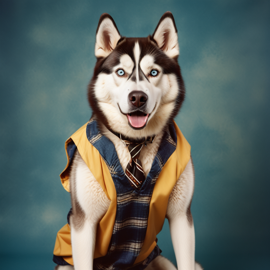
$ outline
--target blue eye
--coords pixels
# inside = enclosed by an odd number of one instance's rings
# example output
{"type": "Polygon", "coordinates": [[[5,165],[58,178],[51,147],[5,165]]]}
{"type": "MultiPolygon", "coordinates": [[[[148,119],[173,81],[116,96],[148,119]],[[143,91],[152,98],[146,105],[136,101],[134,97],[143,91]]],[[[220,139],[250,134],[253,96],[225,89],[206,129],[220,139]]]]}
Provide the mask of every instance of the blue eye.
{"type": "Polygon", "coordinates": [[[152,77],[156,77],[158,75],[158,71],[154,69],[152,69],[150,73],[150,74],[152,77]]]}
{"type": "Polygon", "coordinates": [[[119,69],[116,71],[119,76],[124,76],[125,74],[124,70],[123,69],[119,69]]]}

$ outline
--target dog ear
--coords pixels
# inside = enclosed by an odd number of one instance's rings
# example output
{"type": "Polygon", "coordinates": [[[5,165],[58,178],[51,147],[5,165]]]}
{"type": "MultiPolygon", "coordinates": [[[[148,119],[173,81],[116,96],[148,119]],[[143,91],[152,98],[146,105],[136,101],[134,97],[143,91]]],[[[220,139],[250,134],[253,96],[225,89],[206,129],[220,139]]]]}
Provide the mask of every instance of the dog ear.
{"type": "Polygon", "coordinates": [[[96,33],[95,55],[98,58],[108,56],[116,46],[118,41],[121,37],[119,32],[114,21],[110,15],[105,13],[101,15],[98,25],[96,33]]]}
{"type": "Polygon", "coordinates": [[[167,12],[165,13],[164,13],[159,22],[152,36],[152,37],[156,42],[159,48],[170,57],[172,58],[176,58],[179,54],[179,49],[178,40],[177,29],[175,23],[174,18],[171,12],[167,12]]]}

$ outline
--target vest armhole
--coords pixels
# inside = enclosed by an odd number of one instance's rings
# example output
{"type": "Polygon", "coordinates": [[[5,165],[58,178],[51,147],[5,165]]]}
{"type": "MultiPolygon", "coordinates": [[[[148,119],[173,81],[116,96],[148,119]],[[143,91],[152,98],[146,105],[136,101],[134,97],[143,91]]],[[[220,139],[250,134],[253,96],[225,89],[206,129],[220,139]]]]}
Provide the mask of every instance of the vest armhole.
{"type": "Polygon", "coordinates": [[[71,165],[72,158],[74,154],[75,151],[73,150],[72,152],[72,156],[70,158],[68,151],[68,145],[72,144],[71,143],[75,145],[72,139],[70,137],[65,143],[65,150],[67,159],[67,163],[65,169],[61,172],[60,176],[61,182],[64,188],[67,192],[70,192],[70,188],[69,177],[71,168],[70,164],[71,165]]]}

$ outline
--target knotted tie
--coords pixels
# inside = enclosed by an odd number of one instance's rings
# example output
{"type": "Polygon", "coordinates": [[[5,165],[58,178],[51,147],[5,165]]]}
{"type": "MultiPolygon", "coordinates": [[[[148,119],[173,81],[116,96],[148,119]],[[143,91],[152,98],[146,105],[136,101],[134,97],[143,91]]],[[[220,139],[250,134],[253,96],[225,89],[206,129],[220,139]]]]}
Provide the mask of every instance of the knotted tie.
{"type": "Polygon", "coordinates": [[[140,140],[136,140],[134,141],[128,138],[126,138],[122,135],[118,133],[116,133],[112,131],[115,135],[119,137],[123,142],[127,146],[131,156],[131,159],[127,166],[125,170],[125,174],[129,181],[132,187],[137,188],[135,189],[140,189],[140,188],[142,184],[145,179],[145,175],[142,166],[140,159],[139,161],[139,156],[142,149],[144,145],[148,143],[152,143],[154,136],[145,138],[140,140]]]}
{"type": "MultiPolygon", "coordinates": [[[[125,170],[125,174],[129,180],[131,185],[137,189],[141,189],[140,188],[142,184],[145,179],[145,174],[144,174],[141,162],[139,159],[140,151],[141,151],[143,147],[143,143],[137,144],[133,144],[131,143],[128,145],[128,149],[130,153],[131,157],[131,159],[127,166],[125,170]]],[[[127,146],[127,141],[126,144],[127,146]]]]}

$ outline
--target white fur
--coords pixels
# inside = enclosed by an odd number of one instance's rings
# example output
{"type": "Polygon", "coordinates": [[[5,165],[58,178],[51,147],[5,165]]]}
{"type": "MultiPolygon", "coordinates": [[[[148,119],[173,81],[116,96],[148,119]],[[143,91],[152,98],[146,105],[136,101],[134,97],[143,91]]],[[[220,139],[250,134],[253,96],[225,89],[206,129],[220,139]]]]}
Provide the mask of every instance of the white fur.
{"type": "Polygon", "coordinates": [[[167,216],[169,220],[173,220],[176,216],[185,216],[187,211],[187,209],[192,199],[194,187],[194,175],[193,170],[192,163],[191,159],[190,159],[185,169],[178,180],[169,198],[169,201],[167,209],[167,216]]]}
{"type": "Polygon", "coordinates": [[[107,197],[99,184],[96,180],[91,172],[84,162],[79,156],[75,158],[73,166],[75,165],[76,167],[72,169],[76,170],[76,182],[72,181],[72,185],[75,182],[76,184],[76,196],[79,203],[82,209],[92,224],[96,224],[100,219],[106,212],[110,204],[110,200],[107,197]]]}
{"type": "MultiPolygon", "coordinates": [[[[136,69],[136,71],[137,85],[139,81],[139,60],[141,51],[139,45],[139,44],[140,43],[136,42],[133,50],[135,61],[136,69]]],[[[139,90],[141,90],[140,88],[139,90]]]]}
{"type": "Polygon", "coordinates": [[[134,64],[132,60],[128,54],[125,54],[120,57],[120,62],[127,71],[130,74],[132,71],[134,64]]]}
{"type": "Polygon", "coordinates": [[[140,63],[140,67],[144,74],[150,74],[151,70],[154,69],[158,70],[159,73],[158,76],[154,77],[150,77],[150,75],[148,78],[151,82],[152,83],[157,87],[162,77],[162,68],[158,65],[154,63],[154,57],[151,55],[146,55],[141,59],[140,63]]]}
{"type": "Polygon", "coordinates": [[[120,65],[115,67],[114,70],[118,69],[118,67],[122,67],[128,74],[131,74],[132,71],[134,66],[134,63],[131,58],[128,54],[123,54],[122,56],[121,54],[120,61],[120,65]]]}
{"type": "Polygon", "coordinates": [[[203,270],[202,266],[198,263],[196,261],[195,266],[195,270],[203,270]]]}
{"type": "MultiPolygon", "coordinates": [[[[118,87],[126,81],[122,79],[125,78],[127,78],[128,75],[131,74],[132,71],[134,66],[134,63],[131,58],[128,54],[125,54],[120,57],[120,64],[112,68],[114,72],[112,74],[114,81],[117,87],[118,87]],[[119,77],[116,73],[117,70],[120,69],[120,68],[124,70],[126,74],[124,77],[119,77]]],[[[118,89],[119,88],[115,89],[118,90],[118,89]]],[[[121,89],[120,87],[119,89],[121,89]]],[[[118,92],[117,94],[119,94],[118,92]]]]}
{"type": "Polygon", "coordinates": [[[94,254],[96,235],[96,225],[99,221],[93,222],[92,223],[91,216],[87,216],[87,218],[84,222],[83,227],[78,230],[76,230],[72,224],[72,218],[71,221],[71,236],[72,250],[72,254],[74,265],[76,268],[76,270],[85,269],[93,269],[93,264],[94,254]]]}

